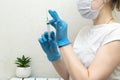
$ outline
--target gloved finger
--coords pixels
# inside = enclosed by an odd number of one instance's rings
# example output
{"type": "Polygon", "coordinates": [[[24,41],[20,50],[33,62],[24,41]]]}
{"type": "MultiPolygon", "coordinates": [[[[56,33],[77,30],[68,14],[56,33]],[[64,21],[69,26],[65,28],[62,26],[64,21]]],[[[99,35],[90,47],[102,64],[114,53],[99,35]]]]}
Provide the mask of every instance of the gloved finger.
{"type": "Polygon", "coordinates": [[[41,36],[44,42],[48,41],[48,32],[43,32],[45,33],[41,36]]]}
{"type": "MultiPolygon", "coordinates": [[[[47,39],[45,41],[47,40],[47,41],[49,40],[49,37],[48,37],[49,33],[47,32],[44,33],[44,38],[43,39],[47,39]]],[[[51,39],[51,36],[50,36],[50,39],[51,39]]],[[[51,33],[50,33],[51,34],[51,33]]]]}
{"type": "Polygon", "coordinates": [[[43,38],[40,38],[39,41],[41,46],[44,47],[45,44],[43,38]]]}
{"type": "Polygon", "coordinates": [[[58,13],[55,11],[53,11],[54,16],[56,20],[56,21],[60,21],[60,19],[58,13]]]}
{"type": "Polygon", "coordinates": [[[56,27],[56,21],[54,20],[50,20],[49,22],[55,29],[56,27]]]}
{"type": "Polygon", "coordinates": [[[43,42],[42,38],[39,38],[38,40],[41,45],[44,41],[43,42]]]}
{"type": "Polygon", "coordinates": [[[50,11],[48,11],[52,18],[56,21],[60,20],[60,19],[56,11],[48,10],[50,11]]]}
{"type": "Polygon", "coordinates": [[[55,41],[55,34],[52,30],[50,34],[50,35],[53,41],[54,39],[55,41]]]}
{"type": "Polygon", "coordinates": [[[53,11],[51,9],[47,11],[49,12],[49,13],[54,20],[53,11]]]}

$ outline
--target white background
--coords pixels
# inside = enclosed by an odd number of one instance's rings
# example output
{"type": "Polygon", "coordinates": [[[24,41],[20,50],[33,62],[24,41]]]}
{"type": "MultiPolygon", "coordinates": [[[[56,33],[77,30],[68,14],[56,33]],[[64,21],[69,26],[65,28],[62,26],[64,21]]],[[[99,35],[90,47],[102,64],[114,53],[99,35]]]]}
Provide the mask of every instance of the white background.
{"type": "MultiPolygon", "coordinates": [[[[0,0],[0,80],[6,80],[13,76],[15,76],[15,72],[16,66],[14,63],[15,63],[16,57],[21,57],[23,54],[32,58],[31,66],[32,68],[32,76],[39,77],[57,77],[59,76],[55,70],[52,65],[47,59],[45,55],[38,42],[38,38],[40,37],[43,32],[47,30],[46,27],[46,9],[53,9],[57,11],[63,20],[64,20],[68,23],[69,27],[69,37],[71,41],[72,42],[73,42],[77,33],[80,29],[83,26],[91,22],[87,20],[82,18],[77,10],[76,1],[74,0],[0,0]]],[[[118,13],[116,13],[116,16],[119,17],[118,13]]],[[[53,27],[52,30],[54,30],[53,27]]]]}

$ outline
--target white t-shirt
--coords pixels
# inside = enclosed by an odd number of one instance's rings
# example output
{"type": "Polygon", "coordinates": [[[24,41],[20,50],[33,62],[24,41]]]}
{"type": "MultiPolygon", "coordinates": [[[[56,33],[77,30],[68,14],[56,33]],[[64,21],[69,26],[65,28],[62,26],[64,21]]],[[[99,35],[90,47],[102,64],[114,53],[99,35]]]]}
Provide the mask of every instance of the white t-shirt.
{"type": "MultiPolygon", "coordinates": [[[[115,40],[120,40],[120,24],[118,23],[113,23],[111,24],[104,24],[98,25],[92,26],[94,25],[84,27],[81,29],[76,38],[73,46],[74,50],[76,53],[81,62],[83,63],[86,68],[88,68],[90,65],[93,59],[95,58],[97,50],[102,46],[105,44],[115,40]]],[[[120,65],[117,66],[117,67],[111,75],[109,79],[107,80],[120,80],[120,65]]]]}

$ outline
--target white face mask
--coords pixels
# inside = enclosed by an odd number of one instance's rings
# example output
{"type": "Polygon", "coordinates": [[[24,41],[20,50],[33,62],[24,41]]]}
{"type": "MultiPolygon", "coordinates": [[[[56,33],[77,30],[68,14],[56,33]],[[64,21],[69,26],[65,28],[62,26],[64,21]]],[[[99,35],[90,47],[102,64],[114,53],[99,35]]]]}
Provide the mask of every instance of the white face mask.
{"type": "MultiPolygon", "coordinates": [[[[92,19],[96,19],[98,15],[100,10],[99,9],[95,10],[93,10],[91,6],[92,6],[92,1],[94,0],[78,0],[77,4],[79,12],[80,12],[81,16],[85,17],[83,18],[92,19]]],[[[103,0],[103,4],[104,4],[104,0],[103,0]]],[[[101,5],[100,6],[101,8],[101,5]]]]}

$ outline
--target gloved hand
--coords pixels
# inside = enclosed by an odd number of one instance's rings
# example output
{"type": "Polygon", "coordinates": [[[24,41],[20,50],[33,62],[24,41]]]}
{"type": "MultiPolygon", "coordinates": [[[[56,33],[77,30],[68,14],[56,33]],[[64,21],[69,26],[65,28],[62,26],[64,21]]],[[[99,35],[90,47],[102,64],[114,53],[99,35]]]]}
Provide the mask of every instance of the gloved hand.
{"type": "Polygon", "coordinates": [[[58,51],[57,49],[57,45],[55,40],[55,36],[54,32],[50,32],[50,39],[48,39],[48,32],[46,32],[41,36],[42,37],[38,39],[39,43],[40,43],[42,48],[46,54],[49,61],[54,61],[58,60],[61,56],[58,51]]]}
{"type": "Polygon", "coordinates": [[[49,10],[49,13],[52,17],[54,19],[49,21],[49,22],[56,30],[56,37],[57,45],[60,46],[64,46],[70,44],[70,42],[67,35],[67,23],[62,20],[61,20],[56,11],[49,10]]]}

